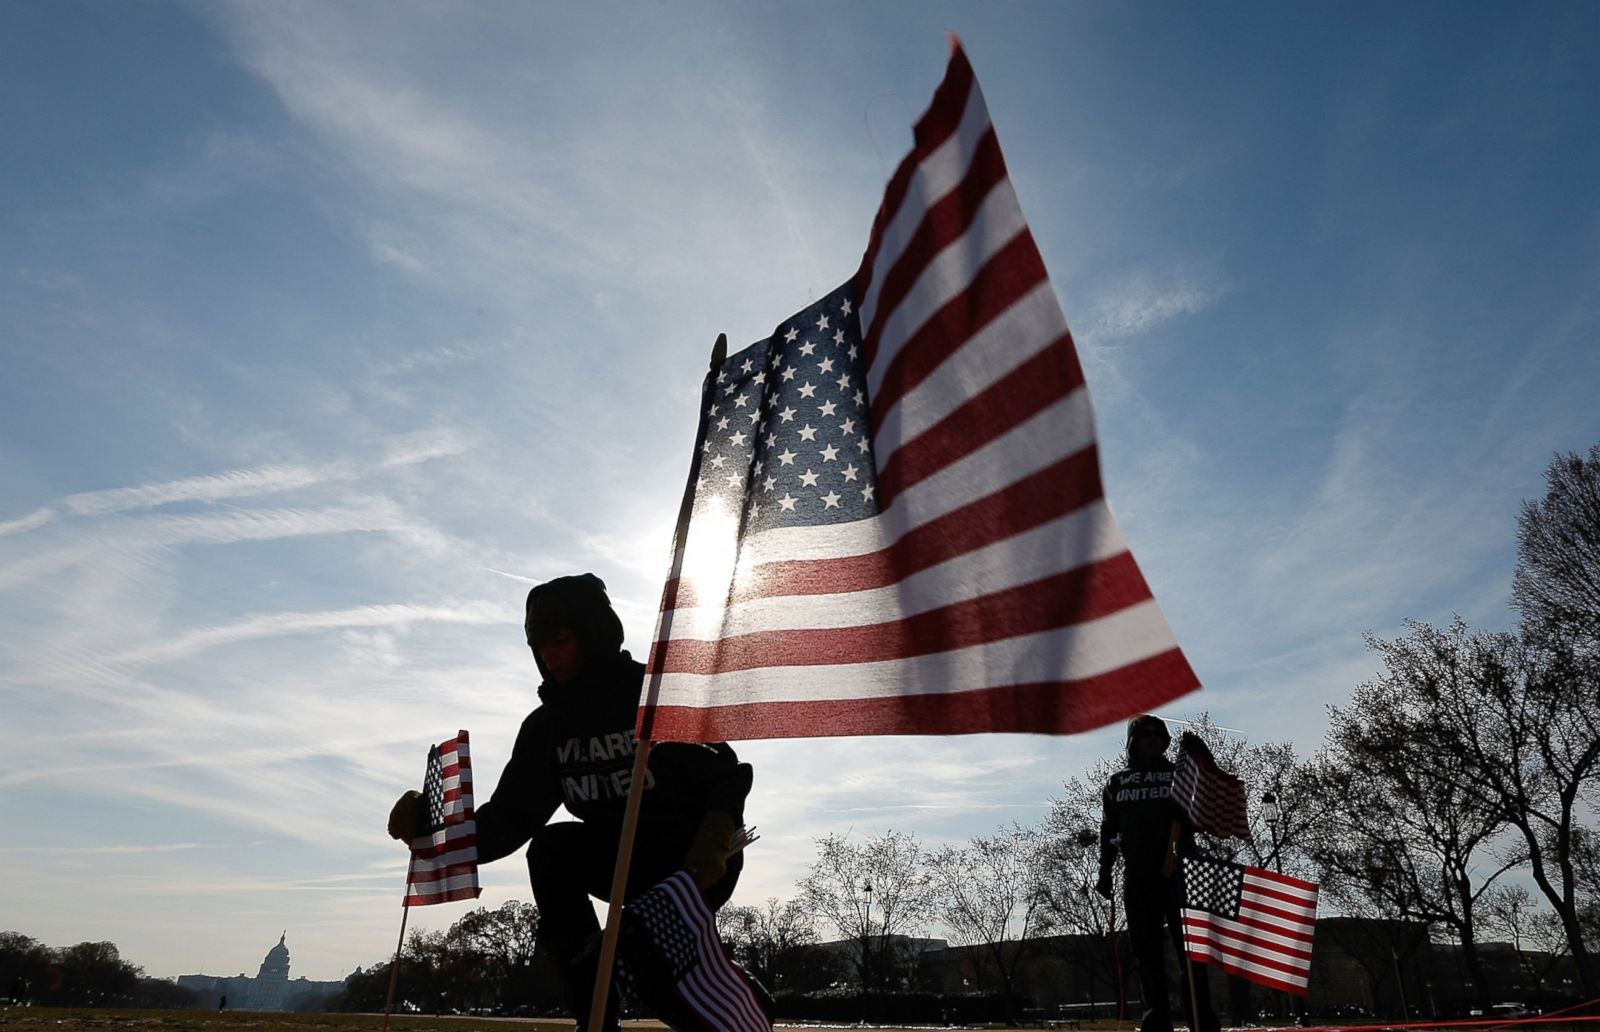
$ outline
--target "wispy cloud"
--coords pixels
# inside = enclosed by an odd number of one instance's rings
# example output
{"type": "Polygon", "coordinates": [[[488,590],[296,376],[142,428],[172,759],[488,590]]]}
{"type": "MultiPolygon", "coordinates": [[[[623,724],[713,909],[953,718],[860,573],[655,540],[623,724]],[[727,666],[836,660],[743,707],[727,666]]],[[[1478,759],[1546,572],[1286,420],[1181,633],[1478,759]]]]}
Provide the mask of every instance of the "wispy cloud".
{"type": "Polygon", "coordinates": [[[0,855],[10,854],[19,855],[43,855],[62,858],[76,858],[106,856],[121,856],[201,850],[221,850],[229,847],[214,843],[190,843],[124,844],[78,847],[52,846],[0,846],[0,855]]]}
{"type": "Polygon", "coordinates": [[[15,533],[22,533],[39,528],[53,521],[57,516],[56,510],[50,507],[41,507],[24,516],[10,521],[0,522],[0,537],[15,533]]]}
{"type": "Polygon", "coordinates": [[[1162,276],[1147,271],[1138,273],[1096,293],[1088,307],[1088,322],[1083,335],[1091,341],[1108,342],[1144,333],[1186,315],[1197,314],[1210,308],[1227,292],[1224,287],[1200,282],[1187,273],[1175,273],[1162,276]]]}
{"type": "Polygon", "coordinates": [[[111,658],[112,662],[139,664],[186,658],[206,649],[235,642],[328,629],[400,627],[423,621],[470,624],[505,625],[517,615],[512,609],[481,602],[426,606],[411,604],[371,605],[336,611],[266,614],[221,626],[203,627],[164,641],[129,650],[111,658]]]}

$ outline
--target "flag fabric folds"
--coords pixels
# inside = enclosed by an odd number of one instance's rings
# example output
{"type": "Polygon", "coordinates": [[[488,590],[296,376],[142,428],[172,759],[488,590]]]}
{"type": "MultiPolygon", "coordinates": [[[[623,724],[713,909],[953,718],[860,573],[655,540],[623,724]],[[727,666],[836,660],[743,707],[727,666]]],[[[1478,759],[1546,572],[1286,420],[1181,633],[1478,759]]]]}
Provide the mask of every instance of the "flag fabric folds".
{"type": "Polygon", "coordinates": [[[1224,970],[1270,988],[1306,995],[1312,955],[1318,888],[1312,883],[1260,869],[1197,856],[1183,858],[1184,898],[1182,917],[1185,947],[1191,960],[1218,965],[1224,970]]]}
{"type": "Polygon", "coordinates": [[[1249,838],[1244,784],[1241,779],[1220,769],[1211,754],[1198,737],[1186,732],[1180,742],[1180,755],[1173,775],[1172,796],[1196,830],[1224,837],[1249,838]]]}
{"type": "Polygon", "coordinates": [[[425,905],[478,897],[481,891],[478,880],[472,779],[468,731],[462,730],[454,737],[430,749],[422,793],[428,809],[429,831],[411,841],[411,861],[403,906],[425,905]]]}
{"type": "Polygon", "coordinates": [[[685,507],[652,647],[650,689],[639,723],[641,737],[692,741],[834,735],[1081,731],[1143,712],[1199,687],[1122,536],[1103,494],[1090,402],[1071,335],[1014,192],[972,68],[958,45],[931,105],[915,128],[915,146],[890,180],[857,275],[779,325],[773,335],[729,356],[708,375],[685,507]]]}
{"type": "Polygon", "coordinates": [[[716,930],[715,916],[690,873],[681,870],[627,904],[623,915],[618,968],[619,982],[624,991],[679,1032],[771,1032],[772,1024],[747,976],[731,963],[716,930]]]}

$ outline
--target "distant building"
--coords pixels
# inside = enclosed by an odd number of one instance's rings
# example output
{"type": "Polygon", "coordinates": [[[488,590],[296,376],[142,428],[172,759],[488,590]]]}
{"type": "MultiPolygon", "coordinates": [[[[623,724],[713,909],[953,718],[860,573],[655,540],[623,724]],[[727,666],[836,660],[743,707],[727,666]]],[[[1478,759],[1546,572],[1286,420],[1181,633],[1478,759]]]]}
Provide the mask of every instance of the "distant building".
{"type": "Polygon", "coordinates": [[[178,985],[196,991],[199,1006],[207,1008],[216,1007],[224,997],[230,1009],[261,1011],[293,1011],[309,997],[331,995],[344,989],[343,981],[314,981],[303,978],[289,980],[290,957],[285,931],[278,942],[266,954],[254,978],[241,973],[233,978],[201,974],[182,975],[177,978],[178,985]]]}
{"type": "Polygon", "coordinates": [[[259,968],[258,973],[251,986],[245,1009],[260,1011],[283,1011],[290,961],[289,952],[285,944],[286,929],[280,937],[279,943],[268,951],[259,968]]]}

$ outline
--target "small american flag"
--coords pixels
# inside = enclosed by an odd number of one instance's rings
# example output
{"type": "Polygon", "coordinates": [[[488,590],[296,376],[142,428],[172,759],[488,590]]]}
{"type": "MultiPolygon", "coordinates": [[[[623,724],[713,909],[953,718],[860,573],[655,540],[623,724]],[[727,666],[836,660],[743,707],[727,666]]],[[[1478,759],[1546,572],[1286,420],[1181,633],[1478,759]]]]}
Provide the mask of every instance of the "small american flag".
{"type": "Polygon", "coordinates": [[[1245,788],[1242,779],[1220,770],[1206,746],[1186,733],[1180,747],[1180,756],[1173,775],[1172,796],[1196,829],[1223,837],[1249,838],[1249,832],[1246,814],[1245,788]]]}
{"type": "Polygon", "coordinates": [[[428,808],[429,830],[411,842],[411,861],[403,906],[416,906],[478,897],[480,893],[477,870],[477,855],[468,732],[461,730],[457,736],[430,749],[422,793],[428,808]]]}
{"type": "Polygon", "coordinates": [[[681,870],[626,905],[620,943],[619,981],[624,989],[678,1032],[771,1032],[772,1026],[747,978],[731,963],[717,934],[715,917],[690,873],[681,870]]]}
{"type": "Polygon", "coordinates": [[[651,693],[638,721],[641,737],[692,741],[834,735],[1081,731],[1145,711],[1198,687],[1103,497],[1090,402],[1070,333],[1013,190],[973,71],[958,44],[931,106],[915,128],[915,145],[890,181],[856,277],[780,324],[774,334],[727,358],[707,378],[688,497],[651,651],[651,693]]]}
{"type": "Polygon", "coordinates": [[[1311,963],[1318,889],[1315,884],[1279,874],[1204,857],[1183,858],[1185,903],[1182,913],[1185,947],[1192,960],[1215,964],[1227,971],[1270,988],[1306,995],[1311,963]]]}

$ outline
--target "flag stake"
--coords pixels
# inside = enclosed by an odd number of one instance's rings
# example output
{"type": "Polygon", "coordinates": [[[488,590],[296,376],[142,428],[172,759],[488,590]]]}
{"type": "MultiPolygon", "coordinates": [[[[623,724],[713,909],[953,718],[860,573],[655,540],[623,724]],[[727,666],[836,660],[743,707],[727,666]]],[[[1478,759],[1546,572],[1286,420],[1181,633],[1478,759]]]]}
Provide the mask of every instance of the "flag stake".
{"type": "MultiPolygon", "coordinates": [[[[651,717],[659,694],[660,674],[658,669],[652,673],[637,742],[636,752],[612,882],[606,922],[598,959],[589,1015],[588,1032],[602,1032],[620,929],[620,918],[631,860],[651,744],[651,717]]],[[[668,583],[680,576],[687,531],[692,511],[695,485],[706,423],[701,419],[694,453],[674,533],[673,564],[668,583]]],[[[710,370],[714,373],[726,358],[727,336],[719,333],[710,355],[710,370]]],[[[702,388],[702,402],[713,394],[714,381],[708,373],[702,388]]],[[[663,613],[663,619],[670,622],[670,614],[663,613]]]]}
{"type": "MultiPolygon", "coordinates": [[[[402,906],[402,921],[394,960],[391,966],[391,972],[386,999],[382,1032],[388,1032],[389,1021],[396,985],[401,952],[403,946],[404,934],[410,907],[404,900],[402,906]]],[[[406,883],[409,889],[414,871],[415,859],[414,853],[409,863],[406,883]]]]}
{"type": "Polygon", "coordinates": [[[638,742],[621,837],[612,882],[606,922],[597,966],[589,1016],[588,1032],[603,1032],[612,972],[620,929],[620,918],[635,837],[638,814],[641,807],[646,766],[651,743],[648,738],[638,742]]]}

